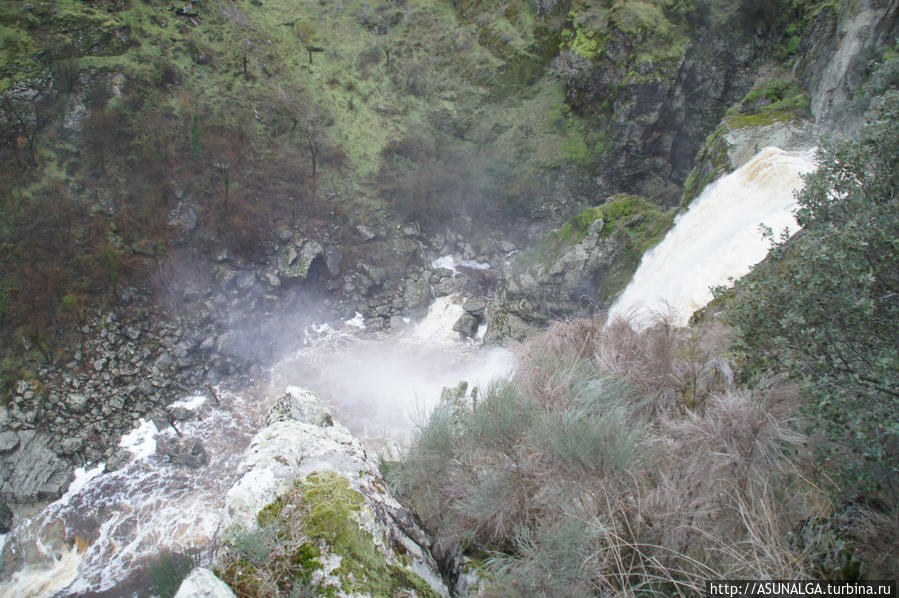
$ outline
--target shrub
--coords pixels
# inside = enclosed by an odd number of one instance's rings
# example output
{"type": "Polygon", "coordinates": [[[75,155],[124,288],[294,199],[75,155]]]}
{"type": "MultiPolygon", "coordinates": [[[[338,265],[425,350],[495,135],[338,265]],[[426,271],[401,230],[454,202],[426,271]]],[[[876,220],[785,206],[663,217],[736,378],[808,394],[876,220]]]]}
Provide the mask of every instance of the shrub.
{"type": "Polygon", "coordinates": [[[850,487],[860,486],[888,491],[894,498],[899,488],[895,474],[899,464],[899,260],[899,92],[885,94],[882,110],[874,116],[858,141],[830,144],[821,151],[819,171],[806,177],[806,187],[798,194],[797,220],[804,228],[795,238],[774,243],[768,258],[739,284],[736,298],[726,315],[740,330],[740,345],[751,369],[758,372],[770,367],[786,370],[803,385],[810,425],[824,428],[850,487]]]}
{"type": "Polygon", "coordinates": [[[494,384],[467,404],[451,392],[420,430],[403,459],[390,468],[390,480],[444,547],[460,542],[463,548],[493,553],[485,565],[492,576],[488,596],[583,596],[620,592],[686,596],[701,592],[706,578],[740,574],[751,577],[797,577],[804,573],[796,552],[787,542],[787,531],[807,516],[806,495],[814,492],[795,480],[796,452],[804,439],[790,427],[797,392],[781,379],[771,379],[751,390],[737,388],[723,350],[729,339],[719,324],[685,332],[662,324],[638,334],[623,323],[593,319],[557,323],[523,347],[514,379],[494,384]]]}

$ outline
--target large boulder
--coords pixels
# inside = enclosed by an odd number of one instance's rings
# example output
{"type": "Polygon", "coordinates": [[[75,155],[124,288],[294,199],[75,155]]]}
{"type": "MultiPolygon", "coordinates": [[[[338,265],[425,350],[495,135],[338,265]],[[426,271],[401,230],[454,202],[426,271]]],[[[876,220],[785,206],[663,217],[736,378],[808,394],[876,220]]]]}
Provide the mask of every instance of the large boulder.
{"type": "MultiPolygon", "coordinates": [[[[291,386],[277,401],[267,419],[267,425],[254,436],[238,467],[237,479],[228,492],[220,527],[221,545],[215,556],[216,571],[224,580],[241,584],[247,571],[268,562],[269,554],[288,552],[295,556],[281,565],[290,570],[289,578],[330,596],[402,595],[407,596],[448,596],[430,549],[430,540],[389,492],[376,464],[369,459],[360,441],[334,419],[315,393],[291,386]]],[[[265,564],[269,575],[273,569],[265,564]]]]}
{"type": "Polygon", "coordinates": [[[227,584],[216,576],[210,569],[199,567],[190,572],[190,573],[182,582],[174,598],[235,598],[235,595],[227,584]]]}
{"type": "Polygon", "coordinates": [[[325,251],[323,246],[317,241],[309,239],[300,239],[286,246],[282,251],[280,256],[279,273],[282,278],[304,280],[309,276],[310,270],[316,259],[325,259],[325,251]]]}
{"type": "Polygon", "coordinates": [[[72,465],[58,457],[51,447],[52,438],[49,434],[32,431],[18,431],[17,435],[18,443],[7,441],[6,446],[16,446],[15,450],[0,457],[0,500],[18,503],[26,503],[45,500],[53,500],[61,496],[73,478],[72,465]]]}
{"type": "Polygon", "coordinates": [[[637,266],[644,251],[661,239],[673,221],[673,211],[664,211],[646,198],[622,194],[612,197],[604,204],[585,210],[548,235],[535,247],[519,255],[505,271],[490,310],[485,340],[497,343],[505,339],[519,340],[556,318],[572,316],[587,316],[608,305],[627,283],[637,266]]]}

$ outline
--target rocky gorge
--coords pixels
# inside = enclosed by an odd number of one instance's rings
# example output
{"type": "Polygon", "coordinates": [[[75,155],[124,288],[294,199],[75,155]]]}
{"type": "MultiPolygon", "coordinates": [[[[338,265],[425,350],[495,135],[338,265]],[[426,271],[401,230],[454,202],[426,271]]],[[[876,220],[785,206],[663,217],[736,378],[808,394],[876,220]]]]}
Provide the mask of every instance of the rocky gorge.
{"type": "MultiPolygon", "coordinates": [[[[184,397],[203,394],[209,403],[270,381],[272,363],[316,338],[316,326],[355,318],[369,336],[408,329],[437,298],[456,297],[462,311],[450,328],[461,338],[501,345],[526,339],[555,320],[604,312],[626,286],[645,252],[663,238],[677,215],[712,182],[748,163],[763,147],[808,148],[829,136],[853,136],[886,91],[895,88],[896,3],[883,1],[793,3],[781,14],[773,3],[661,3],[657,2],[487,3],[354,3],[346,10],[271,2],[209,2],[179,15],[155,2],[40,2],[2,13],[10,42],[3,81],[4,167],[31,182],[3,214],[53,213],[27,203],[35,197],[67,198],[48,252],[74,264],[70,283],[55,266],[45,278],[19,266],[32,246],[15,234],[5,232],[3,264],[18,275],[2,279],[0,302],[9,343],[4,348],[4,403],[0,413],[0,531],[6,531],[67,492],[76,472],[103,463],[108,473],[134,462],[119,440],[142,422],[155,422],[158,458],[184,471],[204,471],[215,449],[180,435],[198,416],[180,404],[184,397]],[[36,51],[27,35],[43,17],[71,39],[65,52],[36,51]],[[302,60],[281,64],[267,45],[283,48],[302,40],[302,60]],[[209,88],[236,98],[225,108],[213,94],[194,104],[185,90],[209,88]],[[139,146],[148,170],[114,161],[139,146]],[[116,118],[135,120],[120,137],[107,137],[116,118]],[[136,90],[153,88],[152,99],[143,105],[136,90]],[[455,56],[456,63],[436,65],[440,53],[455,56]],[[50,309],[39,310],[41,294],[54,298],[50,309]],[[287,87],[258,92],[270,81],[287,87]]],[[[293,534],[291,575],[323,595],[464,595],[474,578],[463,574],[458,554],[431,554],[434,544],[413,513],[399,504],[361,444],[308,392],[291,387],[272,411],[249,416],[258,426],[226,492],[221,531],[239,519],[242,535],[293,534]],[[315,496],[343,506],[325,515],[350,518],[337,526],[352,542],[321,527],[315,496]],[[291,512],[303,512],[302,524],[287,528],[291,512]]],[[[208,565],[234,588],[246,583],[251,559],[234,566],[241,548],[219,534],[208,565]]],[[[200,568],[187,579],[178,596],[201,596],[219,582],[200,568]]],[[[19,564],[6,547],[1,578],[8,581],[19,564]]],[[[19,215],[9,229],[28,231],[19,215]]]]}

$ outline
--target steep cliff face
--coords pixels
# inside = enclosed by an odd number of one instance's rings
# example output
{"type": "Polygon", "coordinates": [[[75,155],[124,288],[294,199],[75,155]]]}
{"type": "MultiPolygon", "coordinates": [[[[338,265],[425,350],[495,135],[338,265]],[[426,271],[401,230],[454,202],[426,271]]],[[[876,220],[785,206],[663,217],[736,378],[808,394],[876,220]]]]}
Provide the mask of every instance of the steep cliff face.
{"type": "Polygon", "coordinates": [[[865,111],[877,102],[878,96],[899,82],[894,65],[888,72],[878,66],[895,61],[896,44],[899,33],[899,4],[894,0],[860,0],[855,2],[844,2],[838,13],[824,12],[818,15],[801,45],[801,53],[794,70],[811,94],[811,111],[817,124],[824,130],[840,136],[855,135],[862,124],[865,111]]]}
{"type": "MultiPolygon", "coordinates": [[[[855,134],[867,109],[877,104],[884,91],[899,85],[899,63],[895,56],[897,33],[897,2],[801,3],[780,18],[738,7],[728,10],[712,5],[709,15],[682,14],[694,27],[678,29],[674,14],[661,9],[638,13],[617,3],[604,13],[570,14],[571,37],[554,67],[568,76],[569,103],[608,127],[602,172],[611,186],[641,191],[663,205],[688,204],[714,179],[741,166],[768,145],[789,149],[810,148],[826,136],[855,134]],[[653,26],[644,21],[649,13],[658,17],[653,26]]],[[[560,228],[517,258],[505,272],[491,313],[488,339],[521,338],[549,319],[589,313],[607,304],[624,285],[615,280],[623,272],[633,273],[618,237],[610,237],[603,245],[585,248],[581,239],[559,251],[560,228]]],[[[658,241],[665,227],[650,237],[658,241]]]]}
{"type": "Polygon", "coordinates": [[[668,205],[674,205],[701,142],[729,105],[741,97],[752,83],[754,69],[769,52],[778,32],[773,23],[753,21],[736,8],[717,3],[679,7],[657,2],[617,2],[600,4],[576,2],[570,14],[571,34],[555,66],[569,86],[569,102],[577,112],[590,116],[592,124],[604,129],[602,171],[614,188],[651,197],[668,205]]]}
{"type": "Polygon", "coordinates": [[[609,302],[627,283],[637,266],[644,251],[659,241],[672,223],[674,210],[663,211],[647,198],[623,194],[612,197],[604,204],[586,209],[559,228],[549,233],[540,244],[519,255],[505,270],[489,314],[486,338],[487,342],[497,342],[508,338],[520,340],[550,321],[561,317],[589,315],[599,308],[608,306],[609,302]]]}

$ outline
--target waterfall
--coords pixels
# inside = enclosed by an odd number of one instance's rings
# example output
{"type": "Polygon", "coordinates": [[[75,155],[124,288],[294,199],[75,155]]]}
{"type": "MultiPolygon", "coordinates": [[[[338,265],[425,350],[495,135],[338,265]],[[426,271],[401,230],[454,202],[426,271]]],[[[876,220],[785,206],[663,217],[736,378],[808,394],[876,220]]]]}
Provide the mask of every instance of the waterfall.
{"type": "Polygon", "coordinates": [[[673,227],[659,244],[645,254],[632,280],[612,306],[609,315],[629,318],[636,327],[646,326],[659,316],[668,315],[675,325],[685,325],[693,313],[707,304],[712,298],[711,287],[727,284],[729,280],[744,275],[767,254],[769,243],[762,235],[760,225],[768,226],[777,234],[784,230],[795,232],[797,225],[792,214],[797,205],[794,194],[803,186],[801,175],[815,170],[814,151],[790,152],[768,146],[740,168],[709,185],[687,210],[677,218],[673,227]]]}

